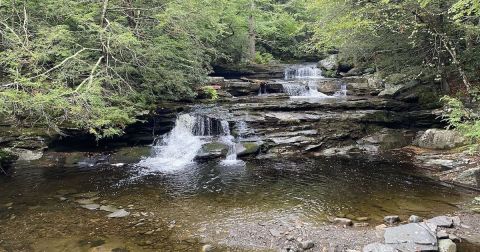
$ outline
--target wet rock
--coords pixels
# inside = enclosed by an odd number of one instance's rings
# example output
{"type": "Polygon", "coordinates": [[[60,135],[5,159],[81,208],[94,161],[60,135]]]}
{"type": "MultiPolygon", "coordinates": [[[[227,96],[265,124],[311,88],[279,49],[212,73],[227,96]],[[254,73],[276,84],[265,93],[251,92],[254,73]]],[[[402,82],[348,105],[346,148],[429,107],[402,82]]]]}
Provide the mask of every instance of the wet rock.
{"type": "Polygon", "coordinates": [[[426,222],[428,223],[436,226],[439,227],[451,228],[453,225],[453,220],[451,217],[445,216],[439,216],[431,219],[428,219],[426,222]]]}
{"type": "Polygon", "coordinates": [[[99,199],[99,197],[95,197],[93,198],[83,199],[79,199],[75,201],[77,203],[82,205],[95,204],[95,201],[99,199]]]}
{"type": "Polygon", "coordinates": [[[423,221],[423,218],[415,215],[411,215],[408,220],[410,224],[411,223],[418,223],[423,221]]]}
{"type": "Polygon", "coordinates": [[[89,210],[95,210],[99,208],[101,206],[98,204],[88,204],[84,205],[81,205],[81,207],[89,210]]]}
{"type": "Polygon", "coordinates": [[[113,206],[109,205],[102,205],[101,207],[100,205],[100,210],[114,213],[115,212],[119,211],[119,209],[113,206]]]}
{"type": "Polygon", "coordinates": [[[313,241],[309,240],[305,241],[299,243],[299,247],[304,250],[308,250],[313,248],[315,245],[313,241]]]}
{"type": "Polygon", "coordinates": [[[130,213],[123,209],[119,210],[108,215],[106,216],[109,218],[121,218],[126,217],[130,215],[130,213]]]}
{"type": "Polygon", "coordinates": [[[237,156],[240,157],[244,156],[253,155],[259,153],[260,149],[262,145],[262,142],[241,142],[236,144],[237,156]]]}
{"type": "Polygon", "coordinates": [[[397,252],[397,251],[394,247],[387,245],[379,243],[373,243],[365,246],[362,251],[365,252],[397,252]]]}
{"type": "Polygon", "coordinates": [[[213,142],[205,144],[204,144],[199,152],[196,157],[197,160],[207,160],[226,157],[225,156],[227,155],[229,147],[226,144],[218,142],[213,142]]]}
{"type": "Polygon", "coordinates": [[[433,251],[437,250],[437,239],[436,234],[429,229],[428,226],[423,223],[413,223],[409,224],[403,225],[396,227],[386,228],[384,236],[385,244],[389,245],[399,250],[404,251],[433,251]]]}
{"type": "Polygon", "coordinates": [[[203,244],[201,251],[202,252],[212,252],[213,250],[213,246],[208,244],[204,245],[203,244]]]}
{"type": "Polygon", "coordinates": [[[448,239],[443,239],[439,241],[439,246],[438,248],[439,252],[456,252],[456,245],[452,240],[448,239]]]}
{"type": "Polygon", "coordinates": [[[356,218],[355,219],[355,220],[363,222],[367,221],[371,218],[367,217],[358,217],[356,218]]]}
{"type": "Polygon", "coordinates": [[[423,148],[434,149],[450,149],[464,145],[466,141],[464,137],[459,133],[457,131],[451,130],[434,129],[430,129],[418,135],[414,142],[418,146],[423,148]]]}
{"type": "Polygon", "coordinates": [[[351,220],[347,218],[336,218],[332,221],[336,224],[344,225],[348,226],[352,226],[353,224],[352,220],[351,220]]]}
{"type": "Polygon", "coordinates": [[[223,77],[215,77],[209,76],[208,78],[207,76],[206,84],[209,85],[220,85],[224,84],[225,80],[225,78],[223,77]]]}
{"type": "Polygon", "coordinates": [[[385,216],[384,218],[384,222],[390,225],[392,225],[396,223],[400,222],[400,220],[399,216],[391,215],[393,216],[385,216]]]}

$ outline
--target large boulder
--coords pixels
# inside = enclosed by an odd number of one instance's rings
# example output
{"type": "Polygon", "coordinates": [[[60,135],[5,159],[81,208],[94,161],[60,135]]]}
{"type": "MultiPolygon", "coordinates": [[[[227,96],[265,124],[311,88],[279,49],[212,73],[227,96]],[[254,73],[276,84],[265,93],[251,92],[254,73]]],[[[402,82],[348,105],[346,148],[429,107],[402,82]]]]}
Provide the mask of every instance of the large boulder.
{"type": "Polygon", "coordinates": [[[409,223],[411,224],[402,225],[397,227],[387,228],[384,235],[385,244],[389,245],[401,251],[437,251],[438,247],[437,238],[436,233],[429,228],[426,224],[422,223],[409,223]]]}
{"type": "Polygon", "coordinates": [[[220,158],[224,158],[227,154],[230,147],[225,144],[220,142],[212,142],[210,143],[204,144],[200,150],[199,151],[196,157],[197,160],[208,160],[220,158]]]}
{"type": "Polygon", "coordinates": [[[419,147],[431,149],[438,149],[442,150],[455,148],[466,144],[466,140],[459,132],[452,130],[433,129],[429,129],[424,132],[420,132],[413,143],[419,147]]]}
{"type": "Polygon", "coordinates": [[[457,176],[454,180],[456,182],[480,188],[480,167],[475,167],[477,168],[471,168],[464,171],[457,176]]]}
{"type": "Polygon", "coordinates": [[[337,54],[333,54],[322,60],[318,64],[321,69],[328,70],[330,71],[338,69],[339,65],[338,55],[337,54]]]}

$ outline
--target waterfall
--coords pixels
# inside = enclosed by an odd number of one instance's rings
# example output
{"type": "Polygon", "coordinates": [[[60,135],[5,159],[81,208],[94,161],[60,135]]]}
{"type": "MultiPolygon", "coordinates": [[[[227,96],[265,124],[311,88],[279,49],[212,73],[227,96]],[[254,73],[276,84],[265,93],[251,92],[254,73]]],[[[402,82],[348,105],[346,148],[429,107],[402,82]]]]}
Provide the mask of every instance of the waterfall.
{"type": "Polygon", "coordinates": [[[323,78],[322,73],[322,71],[317,67],[315,63],[310,63],[312,64],[296,65],[290,66],[286,68],[284,72],[285,78],[285,80],[298,79],[302,79],[323,78]]]}
{"type": "Polygon", "coordinates": [[[335,92],[334,96],[339,97],[346,97],[347,95],[347,86],[346,84],[342,84],[341,86],[341,90],[336,92],[335,92]]]}
{"type": "Polygon", "coordinates": [[[236,143],[235,139],[231,134],[229,123],[226,121],[221,121],[221,124],[223,133],[220,139],[223,143],[224,143],[229,147],[225,160],[221,161],[223,165],[233,165],[243,163],[243,161],[237,159],[237,154],[236,143]]]}
{"type": "Polygon", "coordinates": [[[153,156],[140,161],[138,165],[158,171],[173,171],[184,167],[189,164],[193,163],[195,156],[202,146],[203,142],[199,135],[195,135],[194,133],[199,133],[206,134],[210,129],[205,124],[205,120],[198,120],[197,117],[189,114],[181,114],[176,120],[175,126],[172,131],[162,138],[161,141],[157,142],[153,148],[153,156]]]}
{"type": "Polygon", "coordinates": [[[296,65],[290,66],[285,69],[285,80],[290,81],[282,84],[285,94],[286,93],[291,97],[316,97],[314,98],[330,97],[318,91],[316,80],[322,78],[322,71],[314,64],[305,64],[303,65],[296,65]]]}

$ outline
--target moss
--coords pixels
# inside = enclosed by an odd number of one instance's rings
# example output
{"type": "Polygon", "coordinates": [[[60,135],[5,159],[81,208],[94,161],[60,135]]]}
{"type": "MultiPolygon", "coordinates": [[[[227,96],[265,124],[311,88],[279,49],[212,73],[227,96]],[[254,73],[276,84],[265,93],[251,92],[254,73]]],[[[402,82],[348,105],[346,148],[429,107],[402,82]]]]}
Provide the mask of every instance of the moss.
{"type": "Polygon", "coordinates": [[[324,70],[326,71],[322,71],[324,72],[322,73],[324,77],[331,78],[336,78],[337,76],[337,74],[335,70],[324,70]]]}

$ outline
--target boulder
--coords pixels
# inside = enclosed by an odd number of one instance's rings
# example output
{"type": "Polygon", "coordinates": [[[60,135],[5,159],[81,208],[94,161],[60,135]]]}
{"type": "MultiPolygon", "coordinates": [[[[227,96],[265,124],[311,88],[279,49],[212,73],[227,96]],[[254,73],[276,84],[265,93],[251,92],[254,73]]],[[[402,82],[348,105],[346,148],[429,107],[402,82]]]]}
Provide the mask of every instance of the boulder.
{"type": "Polygon", "coordinates": [[[213,142],[205,144],[204,144],[200,150],[199,151],[196,157],[197,160],[207,160],[225,157],[227,155],[229,147],[226,144],[218,142],[213,142]]]}
{"type": "Polygon", "coordinates": [[[346,73],[342,75],[346,77],[351,76],[358,76],[362,75],[364,71],[363,70],[362,68],[353,68],[351,69],[346,73]]]}
{"type": "Polygon", "coordinates": [[[413,143],[419,147],[431,149],[439,149],[441,150],[450,149],[464,145],[466,144],[466,140],[461,134],[456,131],[452,130],[433,129],[429,129],[424,132],[420,132],[413,143]]]}
{"type": "Polygon", "coordinates": [[[471,168],[464,171],[457,176],[454,180],[456,182],[468,185],[475,187],[480,187],[480,167],[475,167],[477,168],[471,168]]]}
{"type": "Polygon", "coordinates": [[[409,224],[403,225],[397,227],[387,228],[384,235],[385,244],[389,245],[401,251],[436,251],[438,248],[436,233],[431,231],[427,225],[423,223],[413,223],[409,224]]]}
{"type": "Polygon", "coordinates": [[[456,252],[456,245],[452,240],[448,239],[443,239],[439,241],[439,252],[456,252]]]}
{"type": "Polygon", "coordinates": [[[241,142],[236,144],[236,148],[237,156],[239,157],[251,155],[258,154],[262,145],[262,142],[241,142]]]}
{"type": "Polygon", "coordinates": [[[299,247],[304,250],[308,250],[314,247],[315,245],[313,241],[309,240],[305,241],[299,243],[299,247]]]}
{"type": "Polygon", "coordinates": [[[321,69],[330,70],[334,70],[338,69],[339,65],[338,56],[337,54],[333,54],[322,60],[318,64],[321,69]]]}

